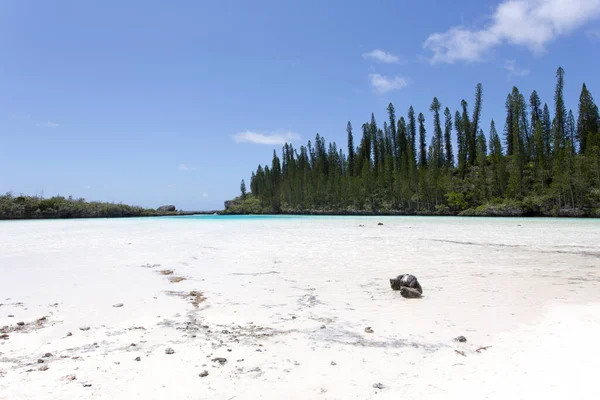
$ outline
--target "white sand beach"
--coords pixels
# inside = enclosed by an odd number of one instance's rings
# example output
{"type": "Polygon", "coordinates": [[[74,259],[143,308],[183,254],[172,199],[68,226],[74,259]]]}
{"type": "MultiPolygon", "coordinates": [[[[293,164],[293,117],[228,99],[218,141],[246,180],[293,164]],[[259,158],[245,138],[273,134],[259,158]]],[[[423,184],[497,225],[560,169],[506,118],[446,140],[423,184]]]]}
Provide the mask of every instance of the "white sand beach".
{"type": "Polygon", "coordinates": [[[600,387],[595,380],[600,370],[600,226],[597,220],[507,219],[402,217],[360,218],[351,217],[263,218],[186,217],[164,218],[0,222],[0,399],[396,399],[409,397],[423,399],[600,399],[600,387]],[[416,274],[425,292],[422,299],[405,299],[390,288],[389,279],[403,273],[416,274]],[[459,334],[467,338],[466,344],[453,341],[459,334]]]}

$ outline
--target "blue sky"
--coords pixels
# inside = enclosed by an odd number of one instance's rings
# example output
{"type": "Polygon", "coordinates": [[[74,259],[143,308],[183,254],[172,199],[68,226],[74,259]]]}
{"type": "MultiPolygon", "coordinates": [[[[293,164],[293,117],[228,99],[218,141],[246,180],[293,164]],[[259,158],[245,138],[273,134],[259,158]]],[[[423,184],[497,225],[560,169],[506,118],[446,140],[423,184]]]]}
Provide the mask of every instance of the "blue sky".
{"type": "Polygon", "coordinates": [[[299,146],[319,134],[346,147],[346,123],[350,119],[357,133],[372,111],[382,126],[388,101],[394,103],[398,116],[405,114],[411,104],[426,116],[428,134],[433,130],[429,105],[434,95],[454,112],[464,97],[472,110],[475,84],[482,82],[484,90],[482,122],[486,132],[493,117],[502,130],[505,98],[515,84],[528,97],[534,88],[551,106],[557,66],[565,68],[567,106],[575,111],[582,82],[586,82],[593,95],[600,93],[600,0],[420,1],[201,1],[56,1],[3,0],[0,6],[0,191],[71,195],[88,199],[130,203],[153,207],[166,203],[193,210],[222,208],[222,201],[237,195],[241,178],[248,180],[252,170],[269,160],[284,138],[299,146]]]}

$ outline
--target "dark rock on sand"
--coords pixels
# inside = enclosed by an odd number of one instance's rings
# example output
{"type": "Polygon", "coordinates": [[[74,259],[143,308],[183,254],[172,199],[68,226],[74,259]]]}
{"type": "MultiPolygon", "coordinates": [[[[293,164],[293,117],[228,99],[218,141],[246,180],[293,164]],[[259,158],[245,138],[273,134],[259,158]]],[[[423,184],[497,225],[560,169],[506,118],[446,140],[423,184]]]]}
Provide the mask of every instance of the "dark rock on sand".
{"type": "Polygon", "coordinates": [[[14,318],[14,315],[11,314],[7,316],[10,318],[14,318]]]}
{"type": "Polygon", "coordinates": [[[400,293],[404,298],[419,298],[421,297],[421,293],[417,290],[412,288],[406,287],[402,287],[401,286],[400,293]]]}
{"type": "Polygon", "coordinates": [[[90,330],[90,327],[88,326],[83,326],[79,328],[81,331],[86,331],[90,330]]]}
{"type": "Polygon", "coordinates": [[[373,329],[370,327],[366,327],[364,331],[366,332],[364,333],[374,333],[373,329]]]}
{"type": "Polygon", "coordinates": [[[222,357],[216,357],[218,358],[214,358],[210,361],[217,362],[222,365],[224,365],[227,361],[227,359],[222,357]]]}
{"type": "Polygon", "coordinates": [[[198,375],[203,378],[204,377],[208,376],[209,375],[208,371],[205,370],[198,375]]]}
{"type": "Polygon", "coordinates": [[[72,333],[70,332],[68,332],[66,336],[68,337],[72,336],[72,333]]]}
{"type": "Polygon", "coordinates": [[[118,308],[122,307],[125,305],[122,303],[116,303],[118,304],[114,304],[113,307],[118,308]]]}
{"type": "Polygon", "coordinates": [[[460,342],[462,343],[467,342],[467,339],[463,336],[459,336],[455,338],[454,337],[454,341],[460,342]]]}
{"type": "Polygon", "coordinates": [[[134,359],[136,361],[141,361],[141,356],[140,358],[139,356],[134,359]]]}
{"type": "Polygon", "coordinates": [[[373,388],[379,389],[383,389],[386,387],[381,383],[375,383],[374,385],[373,383],[373,388]]]}
{"type": "Polygon", "coordinates": [[[45,353],[43,357],[46,358],[52,357],[53,356],[52,353],[45,353]]]}
{"type": "Polygon", "coordinates": [[[176,352],[171,348],[167,348],[166,350],[165,348],[165,353],[171,355],[169,354],[173,354],[176,352]]]}
{"type": "Polygon", "coordinates": [[[394,278],[390,279],[390,285],[393,290],[401,290],[402,287],[406,287],[417,290],[421,295],[423,292],[422,288],[420,284],[415,276],[410,274],[404,274],[394,278]]]}
{"type": "Polygon", "coordinates": [[[24,326],[25,324],[26,323],[21,321],[16,323],[18,324],[16,325],[20,326],[24,326]]]}
{"type": "Polygon", "coordinates": [[[381,226],[385,225],[384,224],[380,222],[376,225],[381,226]]]}
{"type": "Polygon", "coordinates": [[[39,364],[43,364],[45,361],[42,359],[38,359],[37,362],[39,364]]]}

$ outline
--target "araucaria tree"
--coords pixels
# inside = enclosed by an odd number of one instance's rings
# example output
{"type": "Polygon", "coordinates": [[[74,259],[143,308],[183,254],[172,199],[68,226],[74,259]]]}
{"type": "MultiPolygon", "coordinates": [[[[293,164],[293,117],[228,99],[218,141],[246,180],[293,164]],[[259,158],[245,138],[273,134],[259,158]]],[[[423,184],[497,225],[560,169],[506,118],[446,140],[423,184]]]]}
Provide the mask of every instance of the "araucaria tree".
{"type": "MultiPolygon", "coordinates": [[[[263,212],[298,212],[315,210],[343,212],[360,211],[410,213],[477,213],[507,205],[524,213],[554,215],[564,213],[599,213],[600,203],[600,115],[589,88],[583,83],[576,111],[567,110],[564,97],[565,71],[558,67],[551,114],[548,103],[543,103],[536,90],[526,98],[516,86],[506,96],[503,139],[492,120],[486,133],[483,109],[483,85],[476,84],[472,115],[466,101],[462,99],[459,109],[444,108],[442,121],[442,102],[435,96],[429,107],[432,118],[429,139],[425,115],[410,106],[405,116],[397,115],[395,106],[389,102],[383,126],[378,126],[374,114],[362,124],[360,142],[356,146],[352,125],[349,121],[346,127],[347,147],[326,142],[322,136],[317,134],[315,140],[297,149],[288,144],[283,145],[281,160],[275,151],[270,165],[259,166],[252,174],[250,186],[253,196],[259,199],[263,212]]],[[[245,185],[242,181],[241,192],[245,198],[245,185]]]]}

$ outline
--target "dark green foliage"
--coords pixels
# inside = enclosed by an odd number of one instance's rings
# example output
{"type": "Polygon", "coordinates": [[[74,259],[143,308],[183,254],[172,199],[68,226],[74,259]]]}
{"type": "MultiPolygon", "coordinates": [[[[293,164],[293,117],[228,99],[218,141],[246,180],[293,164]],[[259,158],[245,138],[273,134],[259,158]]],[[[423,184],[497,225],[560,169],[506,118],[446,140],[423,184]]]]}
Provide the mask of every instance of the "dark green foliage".
{"type": "Polygon", "coordinates": [[[87,202],[84,198],[76,199],[70,197],[56,196],[49,198],[45,198],[38,196],[26,196],[22,195],[16,196],[11,193],[0,195],[0,219],[34,219],[57,218],[102,218],[125,217],[134,217],[160,215],[169,214],[169,213],[145,208],[120,204],[101,202],[87,202]]]}
{"type": "Polygon", "coordinates": [[[246,185],[244,180],[242,179],[240,187],[240,190],[242,199],[246,199],[247,194],[247,190],[246,185]]]}
{"type": "Polygon", "coordinates": [[[472,119],[469,115],[467,102],[463,100],[460,109],[455,112],[453,121],[450,109],[444,108],[444,126],[441,122],[441,102],[435,97],[429,108],[433,115],[433,133],[427,146],[425,116],[421,112],[416,119],[413,107],[409,108],[406,120],[401,115],[397,120],[394,106],[390,103],[387,108],[387,120],[379,129],[372,113],[370,121],[362,125],[362,138],[358,148],[354,146],[351,126],[348,122],[348,157],[333,143],[327,144],[320,135],[296,152],[288,143],[284,146],[281,161],[275,153],[270,167],[260,167],[252,174],[251,195],[246,200],[238,199],[236,212],[284,212],[288,213],[321,212],[348,213],[357,212],[374,213],[379,212],[407,214],[515,215],[600,215],[600,139],[598,110],[585,86],[580,97],[579,118],[565,111],[563,98],[564,72],[559,68],[555,99],[556,114],[553,124],[547,104],[543,105],[535,90],[529,98],[529,104],[516,86],[507,97],[504,135],[505,151],[493,120],[487,137],[480,127],[483,88],[477,84],[472,119]],[[457,138],[457,165],[454,159],[451,135],[454,127],[457,138]],[[575,151],[577,139],[580,155],[575,151]]]}

